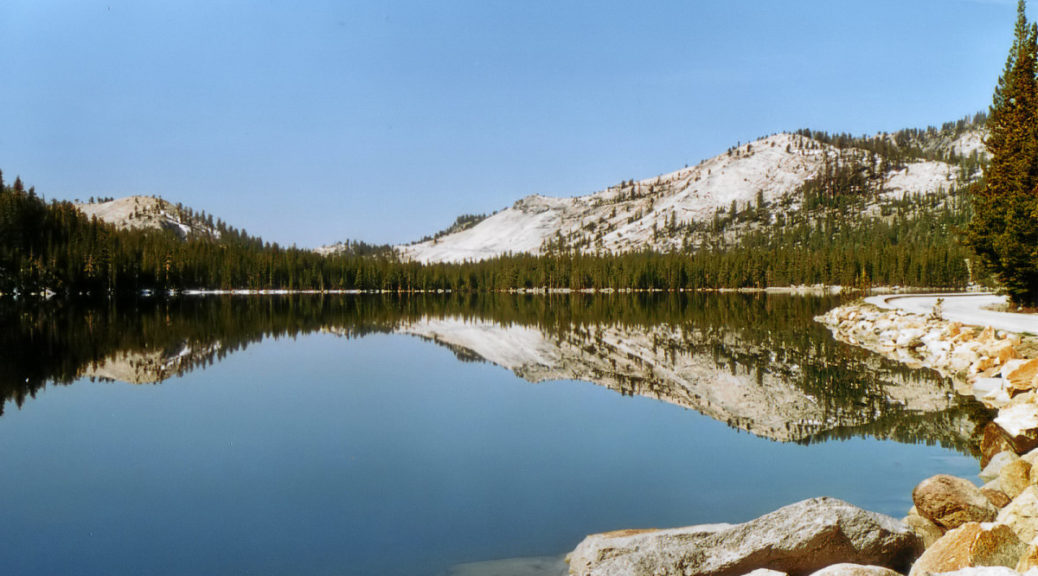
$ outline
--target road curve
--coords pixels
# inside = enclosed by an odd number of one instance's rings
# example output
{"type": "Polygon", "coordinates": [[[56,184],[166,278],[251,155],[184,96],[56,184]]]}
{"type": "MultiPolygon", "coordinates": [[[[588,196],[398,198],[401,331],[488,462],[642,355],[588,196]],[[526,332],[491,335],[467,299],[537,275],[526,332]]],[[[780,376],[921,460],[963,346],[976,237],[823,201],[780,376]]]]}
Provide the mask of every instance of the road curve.
{"type": "Polygon", "coordinates": [[[960,294],[921,294],[872,296],[865,299],[867,302],[886,309],[899,309],[918,314],[930,314],[939,298],[943,298],[943,318],[975,326],[991,326],[996,329],[1012,332],[1038,334],[1038,314],[1025,314],[993,311],[983,309],[987,307],[1005,304],[1005,297],[989,293],[964,293],[960,294]]]}

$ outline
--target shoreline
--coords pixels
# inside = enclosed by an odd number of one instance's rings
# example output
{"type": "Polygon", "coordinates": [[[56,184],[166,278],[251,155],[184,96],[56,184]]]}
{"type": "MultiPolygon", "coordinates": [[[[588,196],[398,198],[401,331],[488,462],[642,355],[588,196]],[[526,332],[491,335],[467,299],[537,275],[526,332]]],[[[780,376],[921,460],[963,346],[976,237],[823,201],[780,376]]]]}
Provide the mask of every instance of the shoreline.
{"type": "MultiPolygon", "coordinates": [[[[969,480],[942,474],[921,481],[912,492],[913,506],[901,522],[883,515],[884,526],[857,527],[849,532],[867,534],[872,540],[907,535],[910,561],[906,564],[904,550],[863,558],[856,551],[820,549],[814,545],[800,549],[796,558],[776,559],[773,552],[777,542],[762,542],[767,554],[745,548],[745,527],[758,522],[757,531],[778,532],[783,546],[802,533],[801,527],[770,519],[814,501],[793,504],[743,525],[708,525],[653,531],[622,531],[587,536],[569,556],[570,574],[585,576],[715,574],[704,568],[720,557],[753,559],[740,571],[769,576],[808,574],[815,576],[925,576],[929,574],[953,572],[961,575],[1038,576],[1038,336],[963,324],[943,317],[941,305],[924,315],[864,301],[844,304],[814,319],[828,327],[836,340],[865,349],[914,368],[929,368],[951,379],[956,394],[973,397],[998,414],[984,427],[980,444],[980,478],[985,484],[979,488],[969,480]],[[804,561],[832,553],[828,568],[804,570],[804,561]],[[719,541],[704,535],[720,530],[727,535],[719,541]]],[[[800,524],[824,522],[818,515],[797,513],[800,524]]],[[[878,297],[883,305],[901,295],[878,297]]],[[[825,508],[816,514],[828,517],[834,512],[825,508]]],[[[951,297],[945,293],[932,295],[933,299],[951,297]]],[[[861,510],[864,515],[881,516],[861,510]]]]}
{"type": "MultiPolygon", "coordinates": [[[[979,529],[989,534],[1001,530],[1006,541],[997,546],[1005,551],[1015,546],[1016,563],[1002,559],[998,564],[1024,574],[1038,567],[1038,338],[1031,333],[991,327],[1010,317],[1005,327],[1029,326],[1038,323],[1037,316],[1002,312],[968,313],[1001,298],[990,294],[970,294],[916,295],[916,302],[893,305],[889,302],[905,296],[873,296],[859,303],[844,304],[815,319],[828,327],[837,340],[865,349],[911,367],[932,369],[950,379],[958,395],[970,396],[996,412],[995,418],[984,427],[979,447],[981,487],[978,492],[997,510],[994,516],[977,520],[988,521],[979,529]],[[968,324],[946,316],[990,322],[968,324]],[[957,313],[947,314],[948,297],[957,313]],[[933,305],[927,314],[920,313],[932,300],[933,305]]],[[[922,537],[928,550],[917,562],[928,566],[930,551],[947,545],[955,530],[939,524],[921,511],[920,499],[914,491],[915,504],[904,521],[922,537]]],[[[917,491],[933,478],[921,482],[917,491]]],[[[961,479],[947,477],[949,482],[961,479]]]]}
{"type": "MultiPolygon", "coordinates": [[[[104,299],[138,297],[209,296],[214,295],[251,296],[300,295],[373,295],[448,294],[459,293],[539,295],[561,295],[576,294],[591,295],[659,293],[776,294],[804,296],[822,296],[861,293],[862,289],[850,286],[823,284],[761,287],[719,288],[617,288],[613,287],[597,288],[556,288],[543,286],[526,288],[514,288],[484,291],[459,291],[451,289],[390,289],[370,290],[348,289],[297,289],[269,288],[249,289],[245,288],[213,289],[196,288],[179,290],[157,290],[147,289],[97,296],[88,293],[72,294],[61,294],[51,291],[24,293],[10,293],[0,292],[0,299],[9,298],[17,299],[32,298],[47,300],[58,298],[99,298],[104,299]]],[[[868,289],[868,293],[898,295],[931,294],[939,295],[955,293],[950,291],[942,292],[940,288],[900,286],[876,286],[868,289]]]]}

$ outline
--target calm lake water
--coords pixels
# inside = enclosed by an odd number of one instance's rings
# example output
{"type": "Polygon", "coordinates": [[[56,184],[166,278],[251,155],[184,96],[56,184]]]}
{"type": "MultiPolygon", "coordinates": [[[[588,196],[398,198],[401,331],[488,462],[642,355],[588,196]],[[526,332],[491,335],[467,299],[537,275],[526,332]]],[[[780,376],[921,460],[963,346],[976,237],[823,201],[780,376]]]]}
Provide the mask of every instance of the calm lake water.
{"type": "Polygon", "coordinates": [[[0,344],[0,565],[4,574],[322,574],[393,575],[490,574],[493,566],[460,564],[521,557],[562,556],[589,533],[617,529],[744,521],[803,498],[828,495],[901,518],[906,513],[913,485],[934,473],[976,474],[975,429],[992,415],[954,396],[948,384],[928,373],[912,371],[837,343],[811,318],[838,303],[831,298],[725,295],[482,297],[197,298],[91,307],[62,304],[2,308],[0,344]]]}

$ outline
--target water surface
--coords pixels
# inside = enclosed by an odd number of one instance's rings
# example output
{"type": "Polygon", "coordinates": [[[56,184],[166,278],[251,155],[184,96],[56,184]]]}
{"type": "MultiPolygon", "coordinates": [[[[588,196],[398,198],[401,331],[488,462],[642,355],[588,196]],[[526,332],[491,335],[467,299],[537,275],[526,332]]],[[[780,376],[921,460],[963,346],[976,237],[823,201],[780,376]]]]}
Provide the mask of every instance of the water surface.
{"type": "Polygon", "coordinates": [[[800,499],[828,494],[879,512],[903,516],[915,482],[936,473],[976,474],[974,429],[991,415],[951,394],[947,383],[930,373],[914,372],[834,342],[810,317],[835,304],[833,300],[785,296],[453,297],[219,298],[125,303],[99,308],[61,304],[3,309],[0,388],[7,400],[0,421],[0,558],[5,574],[412,574],[479,573],[482,560],[563,555],[589,533],[615,529],[744,521],[800,499]]]}

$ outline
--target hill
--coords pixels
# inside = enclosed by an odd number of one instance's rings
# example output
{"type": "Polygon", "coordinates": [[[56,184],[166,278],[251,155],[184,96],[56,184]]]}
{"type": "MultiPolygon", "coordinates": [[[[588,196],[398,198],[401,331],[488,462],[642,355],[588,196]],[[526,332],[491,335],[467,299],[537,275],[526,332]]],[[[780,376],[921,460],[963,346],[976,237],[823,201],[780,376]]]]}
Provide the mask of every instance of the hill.
{"type": "MultiPolygon", "coordinates": [[[[730,149],[695,166],[637,181],[629,180],[592,194],[567,198],[531,195],[489,216],[460,218],[452,227],[422,241],[397,247],[402,259],[425,263],[480,261],[512,253],[543,254],[573,250],[585,254],[613,254],[645,250],[686,251],[736,242],[753,231],[804,221],[814,221],[832,211],[819,210],[832,202],[818,202],[821,194],[855,200],[866,216],[881,216],[897,203],[916,198],[955,195],[960,188],[978,178],[983,164],[983,115],[977,115],[942,127],[857,137],[805,130],[768,136],[730,149]]],[[[323,250],[334,253],[334,246],[323,250]]]]}
{"type": "Polygon", "coordinates": [[[220,239],[221,232],[211,219],[203,215],[195,215],[194,211],[179,205],[175,205],[161,198],[145,196],[131,196],[122,198],[74,204],[75,208],[88,217],[95,217],[122,230],[146,229],[171,230],[183,239],[201,237],[220,239]]]}

